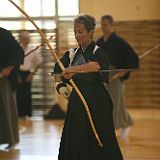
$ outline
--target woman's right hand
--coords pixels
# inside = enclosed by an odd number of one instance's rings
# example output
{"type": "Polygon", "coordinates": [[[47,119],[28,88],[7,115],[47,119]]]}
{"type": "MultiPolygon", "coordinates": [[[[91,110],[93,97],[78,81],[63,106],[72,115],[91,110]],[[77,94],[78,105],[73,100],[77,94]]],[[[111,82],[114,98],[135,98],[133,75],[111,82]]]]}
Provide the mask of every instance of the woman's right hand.
{"type": "Polygon", "coordinates": [[[59,93],[65,98],[68,98],[70,94],[70,92],[68,88],[66,87],[62,87],[59,89],[59,93]]]}

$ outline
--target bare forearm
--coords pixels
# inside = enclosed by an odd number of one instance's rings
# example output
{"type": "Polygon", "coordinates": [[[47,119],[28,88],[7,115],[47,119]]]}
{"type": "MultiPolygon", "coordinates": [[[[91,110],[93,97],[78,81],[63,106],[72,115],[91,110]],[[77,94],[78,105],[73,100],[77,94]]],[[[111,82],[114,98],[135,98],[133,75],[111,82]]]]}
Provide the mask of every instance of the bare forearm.
{"type": "Polygon", "coordinates": [[[71,67],[73,72],[77,73],[80,72],[96,72],[100,70],[100,67],[98,63],[96,62],[89,62],[89,63],[81,65],[71,67]]]}
{"type": "Polygon", "coordinates": [[[89,62],[89,63],[81,65],[75,66],[70,67],[68,68],[64,71],[62,72],[64,73],[62,73],[65,78],[68,79],[72,77],[74,75],[78,73],[82,73],[93,72],[98,72],[100,69],[100,67],[98,63],[96,62],[89,62]]]}

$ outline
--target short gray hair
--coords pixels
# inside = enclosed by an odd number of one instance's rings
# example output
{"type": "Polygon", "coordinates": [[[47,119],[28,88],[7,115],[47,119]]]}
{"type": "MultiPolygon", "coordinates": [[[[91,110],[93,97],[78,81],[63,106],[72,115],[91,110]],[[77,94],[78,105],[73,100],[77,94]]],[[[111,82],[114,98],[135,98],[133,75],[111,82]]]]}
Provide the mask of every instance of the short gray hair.
{"type": "Polygon", "coordinates": [[[87,14],[81,14],[77,16],[76,16],[73,22],[74,25],[79,24],[84,24],[84,25],[88,32],[89,31],[93,29],[94,31],[96,24],[96,22],[94,17],[87,14]]]}

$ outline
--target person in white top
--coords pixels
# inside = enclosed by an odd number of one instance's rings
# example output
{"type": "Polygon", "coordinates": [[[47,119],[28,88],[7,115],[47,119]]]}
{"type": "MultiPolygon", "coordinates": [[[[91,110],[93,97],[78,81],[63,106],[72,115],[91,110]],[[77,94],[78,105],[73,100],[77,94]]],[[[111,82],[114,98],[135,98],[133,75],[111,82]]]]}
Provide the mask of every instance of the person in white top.
{"type": "MultiPolygon", "coordinates": [[[[43,60],[42,56],[36,51],[33,52],[25,57],[24,59],[24,63],[20,66],[20,82],[17,93],[17,101],[19,117],[31,117],[32,115],[32,110],[31,91],[31,85],[34,74],[40,66],[42,64],[43,60]]],[[[24,50],[25,54],[25,55],[34,48],[30,44],[30,37],[28,31],[24,30],[19,32],[19,41],[24,50]]]]}

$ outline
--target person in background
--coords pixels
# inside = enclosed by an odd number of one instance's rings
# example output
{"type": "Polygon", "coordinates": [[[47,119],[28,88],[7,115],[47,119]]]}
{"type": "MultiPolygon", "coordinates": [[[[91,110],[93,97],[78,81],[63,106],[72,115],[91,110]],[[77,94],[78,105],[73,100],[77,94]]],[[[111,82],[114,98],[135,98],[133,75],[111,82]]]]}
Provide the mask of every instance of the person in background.
{"type": "Polygon", "coordinates": [[[75,18],[73,23],[74,27],[74,32],[76,40],[79,46],[80,47],[73,49],[68,50],[61,59],[61,61],[64,65],[66,69],[62,72],[57,62],[54,68],[54,73],[62,73],[62,77],[60,76],[55,76],[55,81],[57,81],[57,91],[61,94],[69,98],[68,107],[60,145],[58,160],[123,160],[122,156],[116,137],[114,130],[112,108],[113,110],[112,101],[108,93],[103,84],[103,82],[108,80],[108,74],[101,74],[99,71],[102,69],[109,69],[109,62],[108,57],[105,51],[101,48],[97,46],[93,40],[93,36],[95,28],[95,18],[89,15],[85,14],[83,15],[79,15],[75,18]],[[95,137],[91,128],[87,114],[82,102],[74,89],[71,90],[70,96],[66,85],[71,77],[84,97],[89,107],[93,120],[99,136],[102,142],[103,146],[101,148],[97,143],[95,137]],[[85,74],[78,74],[78,72],[82,72],[85,74]]]}
{"type": "MultiPolygon", "coordinates": [[[[39,52],[35,51],[25,57],[24,59],[24,63],[20,66],[20,83],[17,92],[17,101],[19,117],[24,118],[31,117],[32,115],[32,111],[31,86],[32,81],[33,77],[37,70],[39,68],[43,61],[42,57],[37,53],[39,52]]],[[[24,30],[21,30],[19,33],[19,40],[20,44],[24,50],[25,54],[25,55],[30,51],[33,49],[33,48],[30,43],[30,37],[28,31],[24,30]]]]}
{"type": "MultiPolygon", "coordinates": [[[[105,15],[101,17],[101,27],[103,34],[97,41],[96,44],[104,49],[109,55],[109,56],[111,63],[111,69],[134,69],[139,67],[139,62],[137,54],[135,52],[131,46],[121,37],[115,33],[114,28],[114,21],[112,16],[110,15],[105,15]]],[[[113,116],[115,129],[118,130],[120,129],[120,135],[121,137],[125,137],[128,135],[130,128],[134,123],[133,120],[127,110],[125,104],[125,89],[124,80],[128,79],[129,77],[130,72],[129,72],[125,70],[123,71],[116,72],[110,74],[111,78],[116,74],[119,78],[110,82],[109,86],[106,88],[108,89],[113,101],[114,106],[113,109],[113,116]]]]}
{"type": "Polygon", "coordinates": [[[18,115],[16,101],[16,97],[15,95],[18,82],[18,72],[19,66],[23,63],[24,57],[24,52],[22,48],[9,31],[5,29],[0,27],[0,145],[7,145],[5,149],[10,149],[14,147],[19,141],[18,117],[18,115]]]}

